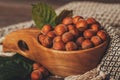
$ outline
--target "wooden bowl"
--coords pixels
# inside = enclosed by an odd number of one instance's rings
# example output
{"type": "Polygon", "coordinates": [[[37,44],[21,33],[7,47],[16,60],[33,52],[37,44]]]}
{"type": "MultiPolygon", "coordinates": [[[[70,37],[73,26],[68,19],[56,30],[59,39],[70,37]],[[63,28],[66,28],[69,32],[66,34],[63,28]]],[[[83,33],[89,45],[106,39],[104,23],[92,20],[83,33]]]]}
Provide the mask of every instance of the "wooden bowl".
{"type": "Polygon", "coordinates": [[[106,49],[108,42],[108,41],[103,42],[105,43],[100,44],[100,45],[93,48],[88,49],[84,50],[72,51],[60,51],[47,48],[40,45],[39,46],[40,50],[43,54],[44,55],[39,55],[39,54],[38,52],[38,56],[40,56],[39,58],[39,62],[43,65],[53,74],[65,77],[66,76],[81,74],[85,73],[85,72],[90,70],[96,67],[99,63],[101,59],[105,53],[104,53],[106,49]]]}
{"type": "Polygon", "coordinates": [[[99,63],[101,59],[105,53],[109,40],[105,41],[101,44],[98,46],[88,49],[84,50],[70,51],[61,51],[55,50],[48,48],[44,47],[38,42],[36,34],[37,36],[39,33],[39,31],[37,30],[30,31],[22,30],[20,31],[13,32],[6,36],[6,37],[3,43],[3,49],[4,51],[8,51],[17,52],[22,55],[37,62],[41,64],[49,70],[52,74],[64,77],[67,76],[71,75],[82,74],[96,67],[99,63]],[[18,43],[20,40],[24,41],[27,45],[29,49],[29,50],[24,51],[19,48],[18,43]],[[12,38],[13,37],[15,38],[12,38]]]}

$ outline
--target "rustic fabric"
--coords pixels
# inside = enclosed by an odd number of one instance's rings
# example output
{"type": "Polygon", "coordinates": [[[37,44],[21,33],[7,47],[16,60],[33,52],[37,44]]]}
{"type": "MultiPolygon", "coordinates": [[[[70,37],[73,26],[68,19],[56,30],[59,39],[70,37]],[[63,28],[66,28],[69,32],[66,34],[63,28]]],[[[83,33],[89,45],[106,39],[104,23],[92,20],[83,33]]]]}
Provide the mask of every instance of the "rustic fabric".
{"type": "MultiPolygon", "coordinates": [[[[66,5],[56,10],[56,11],[58,15],[62,10],[66,9],[73,10],[74,15],[79,15],[84,17],[87,18],[92,16],[93,17],[100,22],[105,30],[109,33],[110,39],[110,43],[106,52],[106,54],[101,61],[98,68],[96,68],[82,75],[77,75],[66,77],[65,80],[101,80],[107,78],[105,79],[112,80],[120,80],[120,31],[119,33],[120,27],[120,4],[118,3],[113,4],[111,3],[104,3],[92,2],[84,1],[82,2],[73,2],[66,5]]],[[[33,21],[28,21],[30,22],[26,22],[14,25],[9,26],[5,28],[1,28],[0,31],[0,37],[4,36],[10,32],[14,30],[20,29],[23,28],[31,27],[35,26],[33,21]]]]}

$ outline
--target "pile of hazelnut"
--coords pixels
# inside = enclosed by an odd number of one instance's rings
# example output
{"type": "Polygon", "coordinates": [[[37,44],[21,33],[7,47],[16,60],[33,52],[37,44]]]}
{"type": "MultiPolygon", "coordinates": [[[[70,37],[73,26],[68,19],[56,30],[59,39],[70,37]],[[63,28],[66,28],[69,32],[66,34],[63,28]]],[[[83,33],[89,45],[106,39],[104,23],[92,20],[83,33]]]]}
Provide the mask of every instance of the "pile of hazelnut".
{"type": "Polygon", "coordinates": [[[100,23],[93,18],[92,17],[90,18],[84,19],[84,18],[80,16],[77,16],[73,17],[67,17],[62,20],[61,24],[56,25],[54,29],[51,25],[48,24],[43,26],[43,29],[42,27],[41,32],[38,38],[39,41],[41,45],[45,46],[43,47],[51,48],[57,50],[69,51],[78,50],[82,50],[94,47],[99,45],[105,41],[106,41],[107,37],[107,33],[102,29],[100,23]]]}

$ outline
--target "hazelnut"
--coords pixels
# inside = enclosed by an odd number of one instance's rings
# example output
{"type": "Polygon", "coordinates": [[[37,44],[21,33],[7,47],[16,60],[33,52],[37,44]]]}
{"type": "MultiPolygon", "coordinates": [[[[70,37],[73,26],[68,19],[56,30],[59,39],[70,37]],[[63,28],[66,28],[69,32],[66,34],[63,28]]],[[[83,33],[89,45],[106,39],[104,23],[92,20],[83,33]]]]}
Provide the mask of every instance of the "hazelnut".
{"type": "Polygon", "coordinates": [[[67,27],[69,31],[75,29],[75,26],[73,25],[67,25],[67,27]]]}
{"type": "Polygon", "coordinates": [[[62,37],[63,42],[65,43],[69,41],[72,41],[74,39],[74,35],[72,33],[68,32],[67,32],[63,34],[62,37]]]}
{"type": "Polygon", "coordinates": [[[94,31],[96,32],[99,31],[100,27],[100,24],[96,23],[93,24],[89,27],[94,31]]]}
{"type": "Polygon", "coordinates": [[[97,22],[96,21],[94,18],[91,17],[86,20],[89,25],[97,22]]]}
{"type": "Polygon", "coordinates": [[[39,69],[40,72],[42,73],[43,77],[47,77],[49,75],[49,71],[45,68],[44,68],[42,65],[39,69]]]}
{"type": "Polygon", "coordinates": [[[62,23],[66,25],[72,24],[73,22],[72,21],[72,17],[67,17],[63,19],[62,23]]]}
{"type": "Polygon", "coordinates": [[[68,31],[73,34],[76,39],[79,35],[79,33],[78,29],[75,29],[68,31]]]}
{"type": "Polygon", "coordinates": [[[83,31],[87,29],[87,25],[88,26],[86,21],[83,19],[82,19],[76,23],[76,27],[79,31],[83,31]]]}
{"type": "Polygon", "coordinates": [[[62,37],[60,36],[56,36],[53,40],[53,44],[54,42],[58,42],[62,41],[62,37]]]}
{"type": "Polygon", "coordinates": [[[85,30],[83,34],[85,38],[90,38],[95,35],[95,31],[91,30],[93,29],[88,29],[86,30],[85,30]]]}
{"type": "Polygon", "coordinates": [[[58,41],[60,42],[54,42],[53,45],[53,49],[58,50],[65,50],[65,45],[63,41],[58,41]]]}
{"type": "Polygon", "coordinates": [[[38,41],[41,43],[45,38],[46,36],[42,34],[41,33],[38,37],[38,41]]]}
{"type": "Polygon", "coordinates": [[[50,37],[46,36],[45,37],[45,38],[41,40],[40,41],[41,44],[45,47],[51,47],[52,45],[52,39],[50,37]]]}
{"type": "Polygon", "coordinates": [[[49,31],[51,32],[48,32],[47,36],[53,39],[56,35],[54,31],[49,31]]]}
{"type": "Polygon", "coordinates": [[[43,66],[38,63],[35,63],[31,66],[33,66],[33,70],[38,70],[39,68],[39,67],[43,66]]]}
{"type": "Polygon", "coordinates": [[[42,34],[46,35],[49,31],[53,30],[52,26],[48,24],[47,24],[45,25],[44,25],[41,31],[42,34]]]}
{"type": "Polygon", "coordinates": [[[64,24],[60,24],[56,26],[54,30],[55,30],[56,35],[60,35],[64,34],[67,30],[67,28],[64,24]]]}
{"type": "Polygon", "coordinates": [[[81,16],[77,16],[73,17],[73,23],[75,24],[81,19],[83,19],[83,17],[81,16]]]}
{"type": "Polygon", "coordinates": [[[86,49],[91,48],[93,47],[93,43],[88,39],[87,39],[83,41],[81,45],[82,49],[86,49]]]}
{"type": "Polygon", "coordinates": [[[79,46],[81,46],[82,42],[86,39],[83,37],[78,37],[76,41],[76,44],[79,46]]]}
{"type": "Polygon", "coordinates": [[[65,46],[66,50],[68,51],[77,50],[78,48],[76,44],[72,41],[68,42],[67,42],[65,46]]]}
{"type": "Polygon", "coordinates": [[[42,73],[38,70],[34,70],[31,74],[31,80],[41,80],[43,78],[42,73]]]}
{"type": "Polygon", "coordinates": [[[97,34],[104,42],[107,38],[107,33],[103,30],[101,30],[97,32],[97,34]]]}
{"type": "Polygon", "coordinates": [[[91,39],[92,43],[93,41],[94,46],[96,46],[102,43],[102,41],[100,37],[98,36],[93,36],[91,39]]]}

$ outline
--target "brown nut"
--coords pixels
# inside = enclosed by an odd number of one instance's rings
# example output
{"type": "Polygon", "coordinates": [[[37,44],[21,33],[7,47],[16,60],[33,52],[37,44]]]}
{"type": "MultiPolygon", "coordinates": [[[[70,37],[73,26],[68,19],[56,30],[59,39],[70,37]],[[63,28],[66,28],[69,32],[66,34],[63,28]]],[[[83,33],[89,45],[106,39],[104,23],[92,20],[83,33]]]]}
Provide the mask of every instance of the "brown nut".
{"type": "Polygon", "coordinates": [[[95,35],[95,31],[91,30],[93,29],[88,29],[86,30],[85,30],[83,34],[85,38],[90,38],[95,35]]]}
{"type": "Polygon", "coordinates": [[[53,40],[53,44],[54,42],[58,42],[62,41],[62,37],[60,36],[56,36],[53,40]]]}
{"type": "Polygon", "coordinates": [[[86,21],[83,19],[82,19],[76,23],[76,27],[79,31],[83,31],[87,29],[87,25],[88,26],[86,21]]]}
{"type": "Polygon", "coordinates": [[[93,24],[89,27],[94,31],[96,32],[99,31],[100,27],[101,27],[100,24],[96,23],[93,24]]]}
{"type": "Polygon", "coordinates": [[[51,31],[47,33],[47,36],[53,39],[56,35],[54,31],[51,31]]]}
{"type": "Polygon", "coordinates": [[[62,37],[63,42],[66,43],[73,40],[74,39],[74,35],[72,33],[68,32],[67,32],[63,34],[62,37]]]}
{"type": "Polygon", "coordinates": [[[54,30],[56,35],[60,35],[64,34],[67,30],[67,28],[64,24],[60,24],[56,26],[54,30]]]}
{"type": "Polygon", "coordinates": [[[71,51],[79,49],[78,48],[76,44],[72,41],[68,42],[67,42],[65,46],[66,50],[67,51],[71,51]]]}
{"type": "Polygon", "coordinates": [[[53,49],[58,50],[65,50],[65,45],[63,41],[58,41],[60,42],[54,42],[53,45],[53,49]]]}
{"type": "Polygon", "coordinates": [[[75,26],[73,25],[67,25],[67,27],[69,31],[75,29],[75,26]]]}
{"type": "Polygon", "coordinates": [[[45,38],[46,36],[42,34],[41,33],[38,37],[38,41],[41,43],[45,38]]]}
{"type": "Polygon", "coordinates": [[[76,41],[76,44],[80,47],[82,43],[85,39],[84,37],[78,37],[76,41]]]}
{"type": "Polygon", "coordinates": [[[49,47],[48,48],[52,46],[52,39],[50,37],[46,36],[45,36],[41,39],[39,39],[40,43],[45,47],[49,47]]]}
{"type": "Polygon", "coordinates": [[[77,16],[73,17],[73,23],[75,24],[81,19],[83,19],[83,17],[81,16],[77,16]]]}
{"type": "Polygon", "coordinates": [[[72,21],[72,17],[67,17],[63,19],[62,23],[66,25],[72,24],[73,22],[72,21]]]}
{"type": "Polygon", "coordinates": [[[91,39],[92,43],[93,41],[94,46],[97,46],[102,43],[102,41],[100,37],[98,36],[93,36],[91,39]]]}
{"type": "Polygon", "coordinates": [[[107,38],[107,33],[103,30],[101,30],[97,32],[97,34],[104,42],[107,38]]]}
{"type": "Polygon", "coordinates": [[[31,76],[31,80],[41,80],[43,78],[42,73],[38,70],[34,70],[33,72],[32,70],[31,76]]]}
{"type": "Polygon", "coordinates": [[[76,39],[79,35],[79,33],[78,29],[75,29],[68,31],[73,34],[76,39]]]}
{"type": "Polygon", "coordinates": [[[81,49],[85,49],[92,48],[93,47],[93,43],[88,39],[87,39],[83,41],[81,47],[83,48],[81,49]]]}
{"type": "Polygon", "coordinates": [[[39,68],[39,67],[43,66],[38,63],[35,63],[31,66],[33,66],[33,70],[38,70],[39,68]]]}
{"type": "Polygon", "coordinates": [[[91,17],[86,20],[89,25],[90,25],[97,22],[96,21],[94,18],[91,17]]]}
{"type": "Polygon", "coordinates": [[[49,74],[48,70],[42,66],[41,67],[40,66],[38,70],[42,73],[43,78],[44,77],[47,77],[49,74]]]}
{"type": "Polygon", "coordinates": [[[44,25],[41,31],[42,34],[46,35],[49,31],[53,30],[52,26],[48,24],[47,24],[45,25],[44,25]]]}

